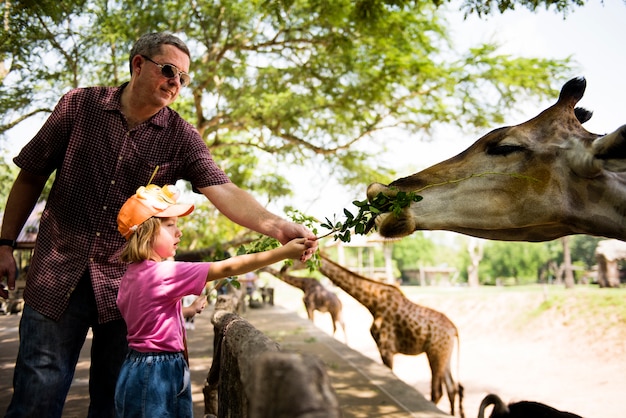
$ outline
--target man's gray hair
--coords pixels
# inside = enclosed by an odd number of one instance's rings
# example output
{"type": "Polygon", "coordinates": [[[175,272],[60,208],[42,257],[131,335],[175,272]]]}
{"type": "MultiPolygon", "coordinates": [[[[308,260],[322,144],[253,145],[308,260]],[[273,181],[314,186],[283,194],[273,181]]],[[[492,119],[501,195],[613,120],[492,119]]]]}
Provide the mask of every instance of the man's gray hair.
{"type": "Polygon", "coordinates": [[[130,72],[132,76],[132,60],[137,55],[144,55],[150,57],[157,55],[161,52],[161,45],[170,45],[174,46],[186,54],[191,59],[190,51],[184,42],[179,38],[171,34],[162,32],[157,33],[151,33],[141,36],[135,43],[131,49],[129,57],[130,72]]]}

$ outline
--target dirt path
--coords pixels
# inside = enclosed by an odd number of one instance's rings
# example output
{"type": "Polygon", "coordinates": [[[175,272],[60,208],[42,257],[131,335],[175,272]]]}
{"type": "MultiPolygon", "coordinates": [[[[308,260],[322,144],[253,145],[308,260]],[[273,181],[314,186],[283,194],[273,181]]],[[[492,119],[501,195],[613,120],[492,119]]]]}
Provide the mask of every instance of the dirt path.
{"type": "MultiPolygon", "coordinates": [[[[568,312],[548,313],[534,319],[528,316],[548,295],[527,292],[499,294],[490,296],[466,294],[462,289],[450,289],[448,293],[439,291],[432,293],[428,291],[409,297],[413,301],[445,313],[458,327],[461,337],[460,377],[465,389],[464,407],[468,418],[477,417],[479,403],[488,392],[496,393],[505,401],[533,400],[549,404],[559,409],[568,410],[587,418],[620,418],[624,416],[624,406],[620,403],[626,386],[626,329],[622,327],[599,336],[590,328],[581,333],[579,324],[569,319],[568,312]]],[[[372,318],[369,312],[351,297],[339,289],[332,289],[339,294],[343,304],[349,346],[380,363],[379,353],[369,333],[372,318]]],[[[430,370],[425,355],[413,356],[396,355],[394,369],[397,376],[423,393],[426,397],[430,397],[430,370]]],[[[306,317],[300,298],[291,297],[287,301],[279,296],[277,301],[306,317]]],[[[332,330],[330,315],[316,313],[315,324],[330,334],[332,330]]],[[[445,395],[438,405],[445,412],[450,411],[445,395]]],[[[337,332],[336,339],[343,341],[343,333],[337,332]]],[[[456,374],[456,357],[453,362],[453,373],[456,374]]]]}

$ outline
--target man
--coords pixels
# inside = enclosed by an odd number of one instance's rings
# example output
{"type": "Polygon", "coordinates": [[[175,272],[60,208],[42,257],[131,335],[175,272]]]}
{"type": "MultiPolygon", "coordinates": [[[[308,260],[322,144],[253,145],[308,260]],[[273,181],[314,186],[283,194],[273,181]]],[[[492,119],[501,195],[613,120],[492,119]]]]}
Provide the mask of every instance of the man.
{"type": "Polygon", "coordinates": [[[43,215],[24,293],[25,305],[20,325],[20,346],[14,374],[14,393],[6,417],[60,416],[89,327],[93,332],[90,374],[90,417],[112,416],[116,378],[127,350],[125,325],[115,303],[120,280],[126,268],[115,255],[125,242],[117,231],[116,216],[124,201],[149,182],[159,185],[173,184],[180,179],[187,180],[231,220],[243,226],[273,237],[284,243],[295,237],[308,237],[304,260],[318,248],[314,235],[305,228],[270,213],[249,194],[233,184],[217,166],[197,131],[168,106],[178,97],[181,88],[189,83],[190,52],[179,38],[169,34],[155,33],[142,36],[129,52],[131,81],[117,88],[97,87],[73,90],[65,94],[41,129],[13,161],[21,168],[7,201],[0,237],[0,277],[6,277],[10,289],[14,287],[16,266],[12,246],[51,174],[57,172],[43,215]]]}

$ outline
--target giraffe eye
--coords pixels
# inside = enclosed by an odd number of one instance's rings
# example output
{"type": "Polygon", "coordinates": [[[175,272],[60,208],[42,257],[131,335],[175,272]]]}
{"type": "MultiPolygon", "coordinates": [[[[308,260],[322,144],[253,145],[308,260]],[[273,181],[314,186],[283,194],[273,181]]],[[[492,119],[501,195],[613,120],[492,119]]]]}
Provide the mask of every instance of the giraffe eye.
{"type": "Polygon", "coordinates": [[[518,152],[523,152],[526,150],[523,146],[508,144],[496,144],[498,145],[491,146],[487,148],[487,154],[490,155],[506,156],[513,153],[518,152]]]}

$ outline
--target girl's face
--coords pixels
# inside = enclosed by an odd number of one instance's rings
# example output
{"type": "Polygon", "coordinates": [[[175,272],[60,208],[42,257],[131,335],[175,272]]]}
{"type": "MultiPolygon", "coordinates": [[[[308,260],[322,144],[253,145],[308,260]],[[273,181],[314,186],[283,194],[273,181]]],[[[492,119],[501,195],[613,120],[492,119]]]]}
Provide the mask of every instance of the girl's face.
{"type": "Polygon", "coordinates": [[[182,234],[180,230],[177,226],[177,221],[178,217],[170,217],[168,218],[161,218],[161,223],[158,234],[154,242],[153,251],[155,257],[157,257],[157,262],[174,256],[182,234]]]}

